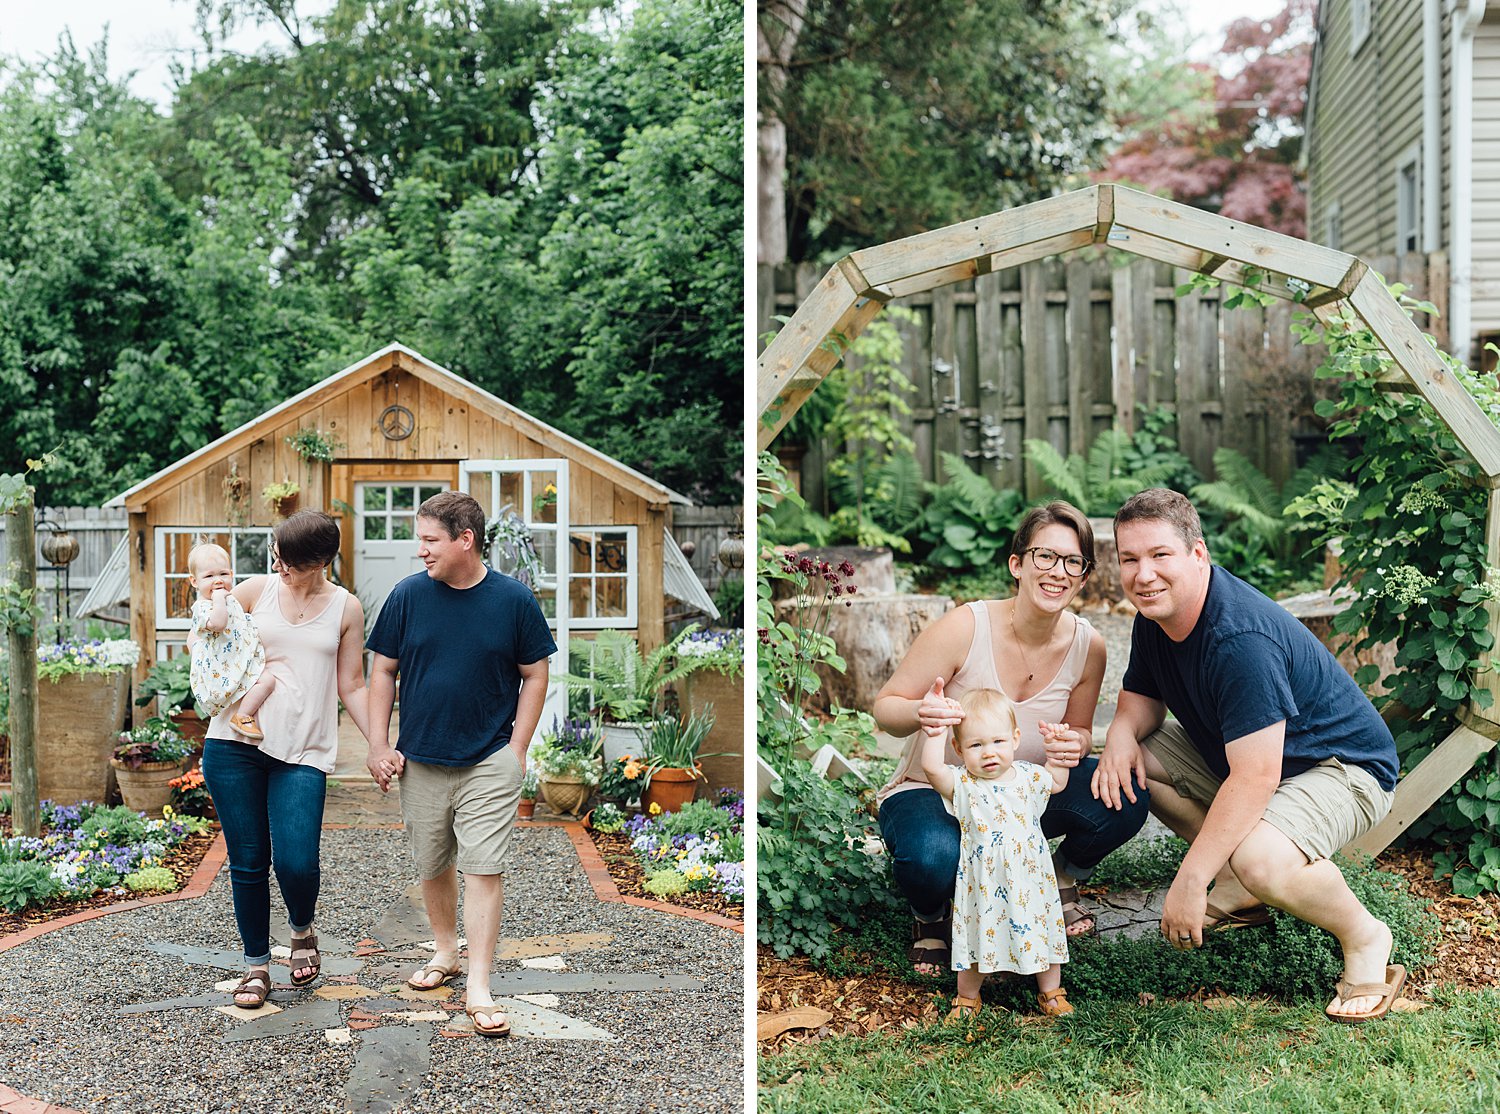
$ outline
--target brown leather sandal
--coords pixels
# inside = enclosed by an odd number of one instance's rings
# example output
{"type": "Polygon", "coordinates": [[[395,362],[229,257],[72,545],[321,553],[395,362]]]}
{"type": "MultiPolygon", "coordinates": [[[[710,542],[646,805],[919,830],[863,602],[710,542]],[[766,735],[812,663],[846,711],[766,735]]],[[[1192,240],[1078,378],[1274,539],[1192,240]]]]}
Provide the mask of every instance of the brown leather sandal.
{"type": "Polygon", "coordinates": [[[1097,926],[1094,913],[1084,907],[1077,885],[1065,887],[1060,887],[1058,891],[1065,923],[1065,931],[1081,921],[1089,921],[1088,927],[1078,932],[1066,932],[1069,939],[1094,934],[1097,926]]]}
{"type": "Polygon", "coordinates": [[[265,1004],[270,990],[270,971],[251,970],[245,974],[232,992],[232,1004],[244,1009],[259,1009],[265,1004]],[[248,1002],[239,1000],[239,996],[247,994],[256,995],[255,1000],[248,1002]]]}
{"type": "Polygon", "coordinates": [[[407,986],[416,991],[431,991],[445,986],[448,980],[462,973],[461,967],[457,962],[447,967],[433,962],[429,962],[406,980],[407,986]],[[441,976],[434,982],[425,981],[433,974],[441,976]]]}
{"type": "Polygon", "coordinates": [[[1038,1005],[1042,1014],[1049,1017],[1063,1017],[1073,1013],[1074,1009],[1067,1000],[1065,988],[1060,987],[1054,990],[1039,992],[1037,996],[1038,1005]]]}
{"type": "Polygon", "coordinates": [[[299,987],[308,985],[319,977],[321,970],[321,956],[318,950],[318,942],[316,934],[310,934],[306,937],[291,940],[291,953],[288,961],[290,970],[294,972],[301,968],[312,968],[312,973],[298,978],[294,973],[291,977],[292,985],[299,987]]]}
{"type": "Polygon", "coordinates": [[[952,999],[953,1007],[945,1019],[945,1023],[959,1022],[976,1017],[982,1007],[981,1000],[978,996],[968,997],[957,995],[952,999]]]}
{"type": "Polygon", "coordinates": [[[935,965],[945,973],[951,965],[952,912],[951,904],[946,908],[943,916],[936,920],[926,921],[914,918],[911,930],[912,945],[907,954],[912,965],[926,964],[935,965]],[[939,940],[940,946],[920,946],[922,940],[939,940]]]}

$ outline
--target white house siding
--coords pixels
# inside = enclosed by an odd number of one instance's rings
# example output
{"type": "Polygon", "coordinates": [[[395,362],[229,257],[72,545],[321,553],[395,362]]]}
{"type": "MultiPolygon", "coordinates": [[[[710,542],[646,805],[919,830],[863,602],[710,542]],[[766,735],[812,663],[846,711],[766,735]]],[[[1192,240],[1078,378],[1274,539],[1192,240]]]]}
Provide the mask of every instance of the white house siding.
{"type": "Polygon", "coordinates": [[[1343,250],[1360,255],[1389,254],[1396,249],[1396,170],[1399,157],[1422,136],[1422,28],[1420,4],[1374,4],[1372,32],[1355,55],[1349,54],[1351,0],[1324,0],[1320,21],[1316,102],[1308,143],[1309,239],[1320,243],[1324,238],[1328,205],[1339,201],[1343,250]]]}
{"type": "Polygon", "coordinates": [[[1489,16],[1477,30],[1474,43],[1473,121],[1474,127],[1472,171],[1473,175],[1473,269],[1471,289],[1471,325],[1475,333],[1500,331],[1500,19],[1493,21],[1489,16]]]}

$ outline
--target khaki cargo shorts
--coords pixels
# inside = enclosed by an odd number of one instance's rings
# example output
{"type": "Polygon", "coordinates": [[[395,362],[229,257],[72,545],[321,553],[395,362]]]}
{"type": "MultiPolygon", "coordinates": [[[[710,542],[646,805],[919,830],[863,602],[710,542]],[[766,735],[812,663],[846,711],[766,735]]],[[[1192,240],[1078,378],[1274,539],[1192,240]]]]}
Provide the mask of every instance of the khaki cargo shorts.
{"type": "MultiPolygon", "coordinates": [[[[1330,758],[1281,782],[1262,816],[1264,820],[1287,837],[1311,862],[1327,858],[1380,822],[1391,809],[1395,793],[1382,789],[1372,774],[1363,767],[1330,758]]],[[[1179,796],[1210,805],[1222,783],[1176,721],[1171,720],[1142,742],[1167,772],[1179,796]]]]}
{"type": "Polygon", "coordinates": [[[500,874],[505,860],[519,802],[523,779],[519,761],[509,744],[473,767],[446,766],[407,761],[399,781],[402,813],[416,870],[422,880],[434,879],[456,865],[459,873],[475,875],[500,874]]]}

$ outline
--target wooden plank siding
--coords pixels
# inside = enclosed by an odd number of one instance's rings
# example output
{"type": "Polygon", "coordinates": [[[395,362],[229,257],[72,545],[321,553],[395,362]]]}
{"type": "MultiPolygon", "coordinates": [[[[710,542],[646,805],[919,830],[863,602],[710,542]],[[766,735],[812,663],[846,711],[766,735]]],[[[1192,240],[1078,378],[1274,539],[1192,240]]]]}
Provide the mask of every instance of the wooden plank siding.
{"type": "MultiPolygon", "coordinates": [[[[1151,260],[1086,250],[1064,260],[1037,261],[894,301],[917,318],[897,326],[904,342],[903,368],[914,389],[907,397],[913,413],[903,421],[925,478],[942,480],[940,453],[957,453],[990,481],[1034,497],[1042,493],[1036,477],[1025,475],[1023,441],[1033,437],[1047,440],[1062,453],[1083,452],[1106,427],[1133,428],[1139,409],[1163,409],[1176,416],[1180,446],[1204,477],[1213,477],[1212,455],[1221,445],[1238,449],[1280,483],[1296,468],[1299,445],[1321,441],[1324,424],[1312,411],[1317,399],[1334,395],[1334,385],[1313,380],[1323,349],[1296,344],[1289,325],[1301,308],[1279,299],[1270,309],[1246,308],[1221,313],[1221,289],[1176,297],[1189,272],[1151,260]]],[[[817,268],[779,268],[772,277],[771,314],[785,316],[796,310],[798,293],[817,285],[817,268]]],[[[831,505],[823,478],[832,448],[814,442],[801,463],[802,493],[818,509],[831,505]]],[[[1394,257],[1371,259],[1372,268],[1425,294],[1429,285],[1419,256],[1398,263],[1394,257]]],[[[761,324],[761,334],[776,329],[774,316],[761,324]]]]}

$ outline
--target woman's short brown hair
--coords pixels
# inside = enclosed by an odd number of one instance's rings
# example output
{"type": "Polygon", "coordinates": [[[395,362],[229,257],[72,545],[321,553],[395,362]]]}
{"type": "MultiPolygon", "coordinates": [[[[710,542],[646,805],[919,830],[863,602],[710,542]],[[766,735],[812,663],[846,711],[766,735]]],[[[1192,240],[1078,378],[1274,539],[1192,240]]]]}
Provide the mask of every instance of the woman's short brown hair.
{"type": "Polygon", "coordinates": [[[1011,549],[1012,555],[1022,559],[1037,531],[1047,525],[1060,525],[1073,530],[1078,537],[1081,554],[1087,562],[1091,571],[1095,564],[1095,544],[1093,530],[1087,517],[1077,508],[1065,501],[1055,501],[1045,505],[1032,508],[1023,518],[1017,528],[1011,549]]]}
{"type": "Polygon", "coordinates": [[[306,509],[294,513],[273,528],[272,535],[281,563],[288,568],[305,568],[328,566],[340,552],[340,532],[337,520],[322,511],[306,509]]]}

